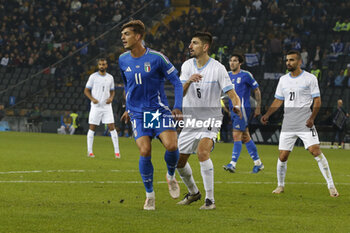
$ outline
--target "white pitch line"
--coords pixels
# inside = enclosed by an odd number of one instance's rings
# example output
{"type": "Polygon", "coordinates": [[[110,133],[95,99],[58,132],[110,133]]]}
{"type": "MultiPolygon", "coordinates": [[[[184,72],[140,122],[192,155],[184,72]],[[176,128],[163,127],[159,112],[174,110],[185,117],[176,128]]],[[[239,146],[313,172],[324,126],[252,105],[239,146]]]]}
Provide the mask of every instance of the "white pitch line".
{"type": "MultiPolygon", "coordinates": [[[[97,170],[78,170],[74,169],[70,170],[62,170],[58,169],[60,170],[42,170],[24,171],[8,171],[0,172],[0,176],[2,174],[21,174],[40,173],[78,173],[93,172],[97,172],[97,170]]],[[[115,170],[110,170],[108,171],[117,173],[121,172],[130,173],[139,172],[139,170],[132,170],[134,169],[128,170],[123,170],[113,169],[115,170]]],[[[251,172],[249,171],[238,171],[237,174],[251,174],[251,172]]],[[[264,174],[275,174],[275,172],[268,172],[264,171],[264,174]]],[[[164,170],[155,170],[155,172],[162,171],[164,170]]]]}
{"type": "MultiPolygon", "coordinates": [[[[5,174],[21,174],[40,173],[85,173],[89,172],[94,173],[99,171],[95,170],[83,170],[77,169],[65,170],[59,169],[57,170],[42,170],[22,171],[6,171],[0,172],[0,175],[5,174]]],[[[121,172],[130,173],[139,172],[139,170],[135,170],[131,169],[132,170],[125,170],[115,169],[113,170],[109,170],[109,172],[113,172],[117,173],[121,172]]],[[[237,174],[251,174],[251,172],[245,171],[238,171],[237,174]]],[[[263,171],[264,174],[268,175],[275,174],[275,172],[269,172],[263,171]]],[[[348,174],[337,174],[337,176],[343,176],[350,177],[350,175],[348,174]]],[[[156,169],[155,172],[161,171],[164,171],[159,169],[158,171],[156,169]]],[[[288,172],[290,173],[288,174],[294,174],[292,173],[288,172]]]]}
{"type": "MultiPolygon", "coordinates": [[[[143,182],[141,181],[44,181],[24,180],[0,180],[0,183],[38,183],[69,184],[140,184],[143,182]]],[[[276,182],[258,182],[236,181],[216,181],[215,184],[252,184],[267,185],[276,184],[276,182]]],[[[318,182],[314,183],[310,182],[286,182],[286,184],[291,185],[326,185],[326,183],[318,182]]],[[[341,185],[350,186],[350,183],[336,183],[334,184],[341,185]]],[[[164,184],[168,182],[162,181],[157,181],[156,184],[164,184]]],[[[196,182],[199,183],[203,183],[201,182],[196,182]]],[[[183,182],[178,182],[181,183],[183,182]]]]}

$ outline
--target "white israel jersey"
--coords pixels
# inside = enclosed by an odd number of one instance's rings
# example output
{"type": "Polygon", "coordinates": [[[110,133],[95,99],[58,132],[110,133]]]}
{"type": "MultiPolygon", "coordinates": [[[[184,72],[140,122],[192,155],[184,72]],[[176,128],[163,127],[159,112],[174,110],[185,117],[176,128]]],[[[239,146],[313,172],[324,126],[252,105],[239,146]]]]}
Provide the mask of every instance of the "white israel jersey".
{"type": "MultiPolygon", "coordinates": [[[[96,73],[91,74],[86,85],[86,88],[90,89],[92,97],[98,100],[99,101],[98,106],[98,107],[102,107],[111,105],[111,102],[110,104],[106,104],[107,99],[110,97],[110,91],[113,91],[115,87],[114,82],[113,76],[108,73],[104,75],[100,75],[99,72],[94,72],[96,73]]],[[[92,101],[90,105],[93,105],[92,101]]]]}
{"type": "Polygon", "coordinates": [[[275,94],[275,98],[279,99],[284,101],[284,117],[282,127],[282,131],[301,131],[308,130],[305,125],[310,116],[312,112],[310,108],[313,102],[313,98],[320,96],[320,92],[317,79],[314,75],[306,71],[302,71],[300,75],[296,77],[292,77],[290,73],[282,76],[279,81],[275,94]]]}
{"type": "Polygon", "coordinates": [[[205,66],[198,69],[195,58],[191,58],[182,64],[180,80],[184,83],[194,74],[199,74],[203,76],[200,82],[194,82],[190,85],[186,94],[183,99],[183,113],[186,120],[187,115],[192,118],[205,120],[209,118],[222,119],[222,116],[220,99],[222,91],[225,93],[233,88],[232,84],[225,67],[220,63],[214,59],[210,58],[205,66]]]}

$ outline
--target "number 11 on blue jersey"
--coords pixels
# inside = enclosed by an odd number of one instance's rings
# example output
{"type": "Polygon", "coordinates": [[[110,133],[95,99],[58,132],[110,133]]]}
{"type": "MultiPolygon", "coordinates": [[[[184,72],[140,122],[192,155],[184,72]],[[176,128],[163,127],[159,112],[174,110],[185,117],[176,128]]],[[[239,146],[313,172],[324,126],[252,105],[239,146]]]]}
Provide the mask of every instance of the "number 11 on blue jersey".
{"type": "Polygon", "coordinates": [[[141,73],[135,73],[135,80],[136,84],[142,84],[141,73]]]}

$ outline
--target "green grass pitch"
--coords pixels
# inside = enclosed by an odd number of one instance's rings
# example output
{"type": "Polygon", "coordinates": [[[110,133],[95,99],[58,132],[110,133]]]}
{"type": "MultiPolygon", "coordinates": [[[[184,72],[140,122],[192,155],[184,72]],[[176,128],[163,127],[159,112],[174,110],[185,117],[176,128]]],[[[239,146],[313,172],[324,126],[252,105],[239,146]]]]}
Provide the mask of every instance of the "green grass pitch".
{"type": "MultiPolygon", "coordinates": [[[[328,160],[340,197],[336,198],[330,197],[323,177],[315,161],[309,153],[300,147],[296,147],[289,158],[285,194],[275,195],[270,193],[276,186],[276,165],[278,153],[277,146],[258,145],[258,150],[265,167],[263,172],[256,174],[250,174],[253,164],[244,146],[237,165],[237,173],[233,174],[224,171],[222,166],[230,161],[232,144],[216,144],[211,157],[214,164],[216,210],[210,211],[198,210],[204,201],[204,196],[200,202],[193,203],[189,206],[177,206],[176,201],[170,198],[165,180],[166,166],[163,158],[164,150],[161,144],[155,139],[152,145],[152,159],[154,167],[154,187],[156,194],[156,211],[142,211],[145,198],[145,192],[138,170],[138,151],[133,139],[120,138],[121,160],[114,159],[113,146],[109,137],[95,137],[94,146],[95,158],[87,158],[86,153],[86,135],[64,135],[6,132],[1,132],[0,137],[0,232],[8,233],[37,232],[176,232],[281,232],[350,232],[350,151],[324,149],[323,151],[328,160]]],[[[190,161],[195,179],[203,195],[205,195],[197,156],[192,154],[190,161]]],[[[180,183],[182,196],[187,191],[184,184],[180,183]]]]}

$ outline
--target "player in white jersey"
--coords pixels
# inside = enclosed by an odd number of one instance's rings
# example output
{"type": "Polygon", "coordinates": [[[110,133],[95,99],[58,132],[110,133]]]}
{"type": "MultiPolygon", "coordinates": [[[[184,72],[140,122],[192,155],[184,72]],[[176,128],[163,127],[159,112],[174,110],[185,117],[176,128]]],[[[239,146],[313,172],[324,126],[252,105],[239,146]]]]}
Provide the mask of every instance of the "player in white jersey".
{"type": "Polygon", "coordinates": [[[89,130],[87,134],[87,141],[88,157],[95,157],[93,151],[93,143],[96,126],[100,125],[101,121],[108,126],[113,144],[114,148],[115,158],[120,158],[120,154],[118,140],[118,136],[116,130],[115,131],[114,118],[112,108],[112,102],[115,94],[114,85],[114,81],[113,76],[106,72],[108,66],[106,58],[99,58],[98,61],[98,72],[91,74],[84,90],[84,94],[91,100],[91,107],[89,115],[89,130]]]}
{"type": "Polygon", "coordinates": [[[208,53],[212,40],[211,33],[199,32],[193,36],[189,47],[192,58],[186,61],[182,66],[180,79],[183,84],[184,91],[183,110],[185,126],[179,136],[179,146],[180,156],[177,167],[179,173],[189,192],[182,201],[177,203],[181,205],[187,205],[200,199],[201,195],[193,179],[191,167],[187,161],[189,157],[192,153],[196,153],[200,162],[201,172],[206,193],[205,204],[199,209],[215,209],[213,164],[210,158],[210,153],[213,147],[216,136],[221,126],[222,116],[220,98],[222,91],[227,94],[234,104],[234,111],[241,116],[239,98],[234,90],[227,72],[224,66],[217,61],[209,57],[208,53]]]}
{"type": "Polygon", "coordinates": [[[261,117],[261,122],[266,125],[270,116],[284,103],[284,116],[279,143],[279,158],[277,162],[277,171],[278,187],[272,192],[278,194],[284,192],[284,183],[287,167],[288,156],[293,149],[295,143],[298,137],[303,141],[305,147],[314,157],[318,164],[320,170],[326,180],[330,195],[334,197],[340,196],[334,184],[328,162],[326,158],[320,149],[319,141],[316,129],[314,125],[314,120],[321,106],[321,101],[317,78],[312,74],[301,69],[302,60],[299,51],[291,51],[287,52],[286,61],[286,65],[289,73],[281,77],[278,84],[275,95],[275,99],[269,108],[266,114],[261,117]],[[309,109],[313,103],[313,110],[309,109]]]}

